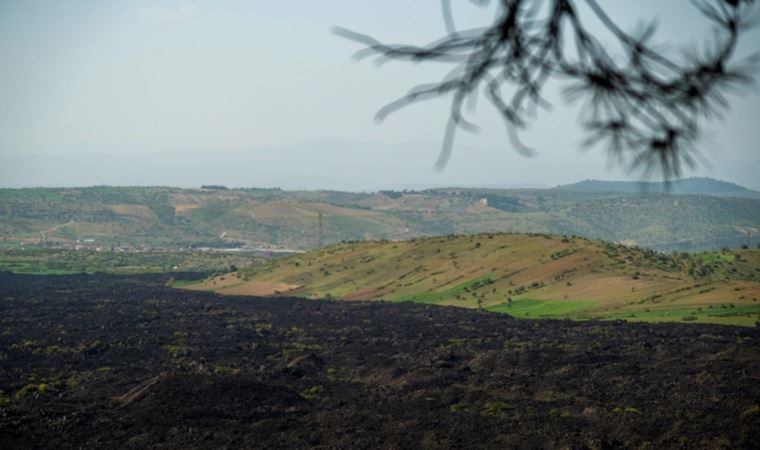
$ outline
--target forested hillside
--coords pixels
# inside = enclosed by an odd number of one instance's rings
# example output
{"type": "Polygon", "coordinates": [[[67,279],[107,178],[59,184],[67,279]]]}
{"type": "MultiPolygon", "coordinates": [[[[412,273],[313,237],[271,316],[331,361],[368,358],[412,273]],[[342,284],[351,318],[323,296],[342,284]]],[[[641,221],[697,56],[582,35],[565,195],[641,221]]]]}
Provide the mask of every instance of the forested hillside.
{"type": "Polygon", "coordinates": [[[454,188],[417,191],[382,191],[375,193],[355,193],[324,191],[284,191],[277,189],[227,189],[218,185],[198,189],[184,189],[165,187],[114,187],[14,189],[0,189],[0,230],[4,246],[33,245],[64,247],[80,244],[110,248],[122,246],[146,246],[171,248],[256,246],[304,250],[327,244],[351,240],[382,239],[394,240],[436,235],[493,232],[534,232],[576,235],[669,251],[717,249],[724,247],[756,246],[752,235],[760,226],[760,200],[742,196],[690,195],[555,188],[502,190],[454,188]]]}

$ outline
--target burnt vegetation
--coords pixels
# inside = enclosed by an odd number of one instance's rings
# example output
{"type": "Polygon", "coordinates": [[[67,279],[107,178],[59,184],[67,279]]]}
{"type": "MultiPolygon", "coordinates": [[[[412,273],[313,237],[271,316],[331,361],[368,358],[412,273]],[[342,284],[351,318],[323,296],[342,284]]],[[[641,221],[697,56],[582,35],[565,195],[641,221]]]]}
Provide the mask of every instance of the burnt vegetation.
{"type": "Polygon", "coordinates": [[[179,291],[165,287],[166,275],[123,276],[101,275],[38,277],[0,273],[0,448],[94,448],[347,447],[678,448],[752,448],[760,437],[760,389],[756,379],[760,369],[760,329],[708,325],[514,320],[507,316],[452,308],[410,304],[335,302],[285,298],[221,297],[210,293],[179,291]]]}

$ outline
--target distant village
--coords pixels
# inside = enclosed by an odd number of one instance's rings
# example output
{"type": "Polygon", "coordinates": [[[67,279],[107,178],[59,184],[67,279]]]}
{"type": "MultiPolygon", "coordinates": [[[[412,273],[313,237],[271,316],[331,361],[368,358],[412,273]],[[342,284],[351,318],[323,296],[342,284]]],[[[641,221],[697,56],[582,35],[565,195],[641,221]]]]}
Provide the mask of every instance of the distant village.
{"type": "Polygon", "coordinates": [[[121,253],[163,253],[186,252],[209,252],[232,253],[248,253],[256,255],[283,255],[305,253],[300,250],[273,247],[266,245],[252,245],[242,244],[238,246],[226,247],[196,246],[191,245],[173,248],[164,246],[138,245],[127,243],[112,245],[101,243],[92,238],[70,240],[56,239],[34,240],[24,240],[19,242],[20,248],[42,248],[54,250],[87,251],[121,253]]]}

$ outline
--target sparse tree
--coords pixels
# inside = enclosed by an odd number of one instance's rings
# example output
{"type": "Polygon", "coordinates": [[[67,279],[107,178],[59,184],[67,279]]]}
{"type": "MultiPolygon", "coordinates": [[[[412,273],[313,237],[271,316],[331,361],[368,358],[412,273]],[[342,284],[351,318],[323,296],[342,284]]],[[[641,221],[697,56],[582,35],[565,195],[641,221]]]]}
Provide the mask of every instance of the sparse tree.
{"type": "MultiPolygon", "coordinates": [[[[450,114],[436,168],[443,169],[451,154],[457,130],[476,132],[479,128],[465,118],[464,111],[482,94],[502,116],[511,145],[523,155],[532,155],[535,151],[521,142],[517,132],[526,127],[538,109],[550,106],[542,94],[546,84],[552,80],[566,81],[564,95],[570,103],[584,102],[580,117],[587,136],[584,143],[587,147],[603,142],[613,161],[649,176],[659,169],[666,180],[681,174],[684,165],[692,167],[703,158],[696,147],[701,128],[700,121],[720,116],[729,106],[724,94],[733,88],[750,83],[756,58],[735,62],[735,51],[741,34],[749,27],[755,8],[754,0],[692,0],[693,5],[716,27],[711,43],[686,49],[678,58],[659,49],[653,41],[656,28],[652,22],[630,32],[624,31],[596,0],[498,0],[498,10],[493,22],[483,28],[460,30],[456,28],[450,0],[441,0],[447,35],[425,46],[385,44],[369,36],[340,28],[335,33],[367,46],[356,54],[356,58],[376,57],[378,62],[393,60],[446,63],[454,68],[440,81],[413,87],[406,95],[380,109],[375,118],[379,121],[413,103],[444,96],[450,98],[450,114]],[[589,19],[578,12],[583,3],[606,31],[605,37],[590,31],[587,24],[589,19]],[[609,38],[614,44],[610,47],[601,43],[609,38]]],[[[475,5],[486,6],[491,0],[470,0],[475,5]]]]}

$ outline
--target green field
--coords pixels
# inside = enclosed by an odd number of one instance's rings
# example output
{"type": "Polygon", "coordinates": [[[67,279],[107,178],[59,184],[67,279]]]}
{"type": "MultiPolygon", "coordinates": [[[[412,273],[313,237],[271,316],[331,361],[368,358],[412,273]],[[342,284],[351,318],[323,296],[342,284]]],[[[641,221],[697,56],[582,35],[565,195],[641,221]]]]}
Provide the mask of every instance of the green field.
{"type": "Polygon", "coordinates": [[[545,301],[526,299],[521,299],[512,302],[511,304],[506,303],[489,307],[488,310],[494,312],[505,313],[518,318],[552,318],[556,319],[581,317],[582,312],[596,306],[596,302],[571,301],[545,301]]]}
{"type": "Polygon", "coordinates": [[[668,322],[677,321],[693,323],[713,323],[729,325],[754,326],[760,321],[760,305],[731,306],[720,305],[706,308],[659,309],[625,314],[615,314],[601,318],[620,319],[630,321],[659,322],[668,322]]]}
{"type": "Polygon", "coordinates": [[[494,282],[493,276],[489,275],[484,275],[468,281],[448,289],[436,292],[431,292],[413,295],[407,298],[403,298],[398,301],[409,301],[419,303],[435,303],[445,299],[456,298],[460,298],[464,294],[474,292],[480,287],[494,282]]]}
{"type": "Polygon", "coordinates": [[[760,305],[734,306],[723,305],[715,307],[699,308],[661,309],[621,313],[605,314],[595,309],[597,302],[567,301],[546,301],[523,299],[512,302],[511,306],[506,303],[489,307],[489,311],[508,314],[518,318],[570,319],[583,320],[589,319],[618,320],[649,322],[667,322],[712,323],[728,325],[749,326],[755,326],[760,320],[760,305]]]}
{"type": "Polygon", "coordinates": [[[226,272],[232,267],[241,267],[259,263],[261,258],[237,254],[202,252],[164,252],[142,253],[117,253],[108,251],[72,250],[50,250],[29,248],[24,250],[14,249],[0,249],[0,270],[26,274],[52,275],[101,272],[119,274],[156,273],[187,272],[226,272]]]}
{"type": "Polygon", "coordinates": [[[723,253],[713,252],[714,253],[709,253],[701,255],[700,256],[701,261],[707,264],[715,262],[730,262],[734,261],[735,257],[733,254],[727,254],[723,253]]]}

